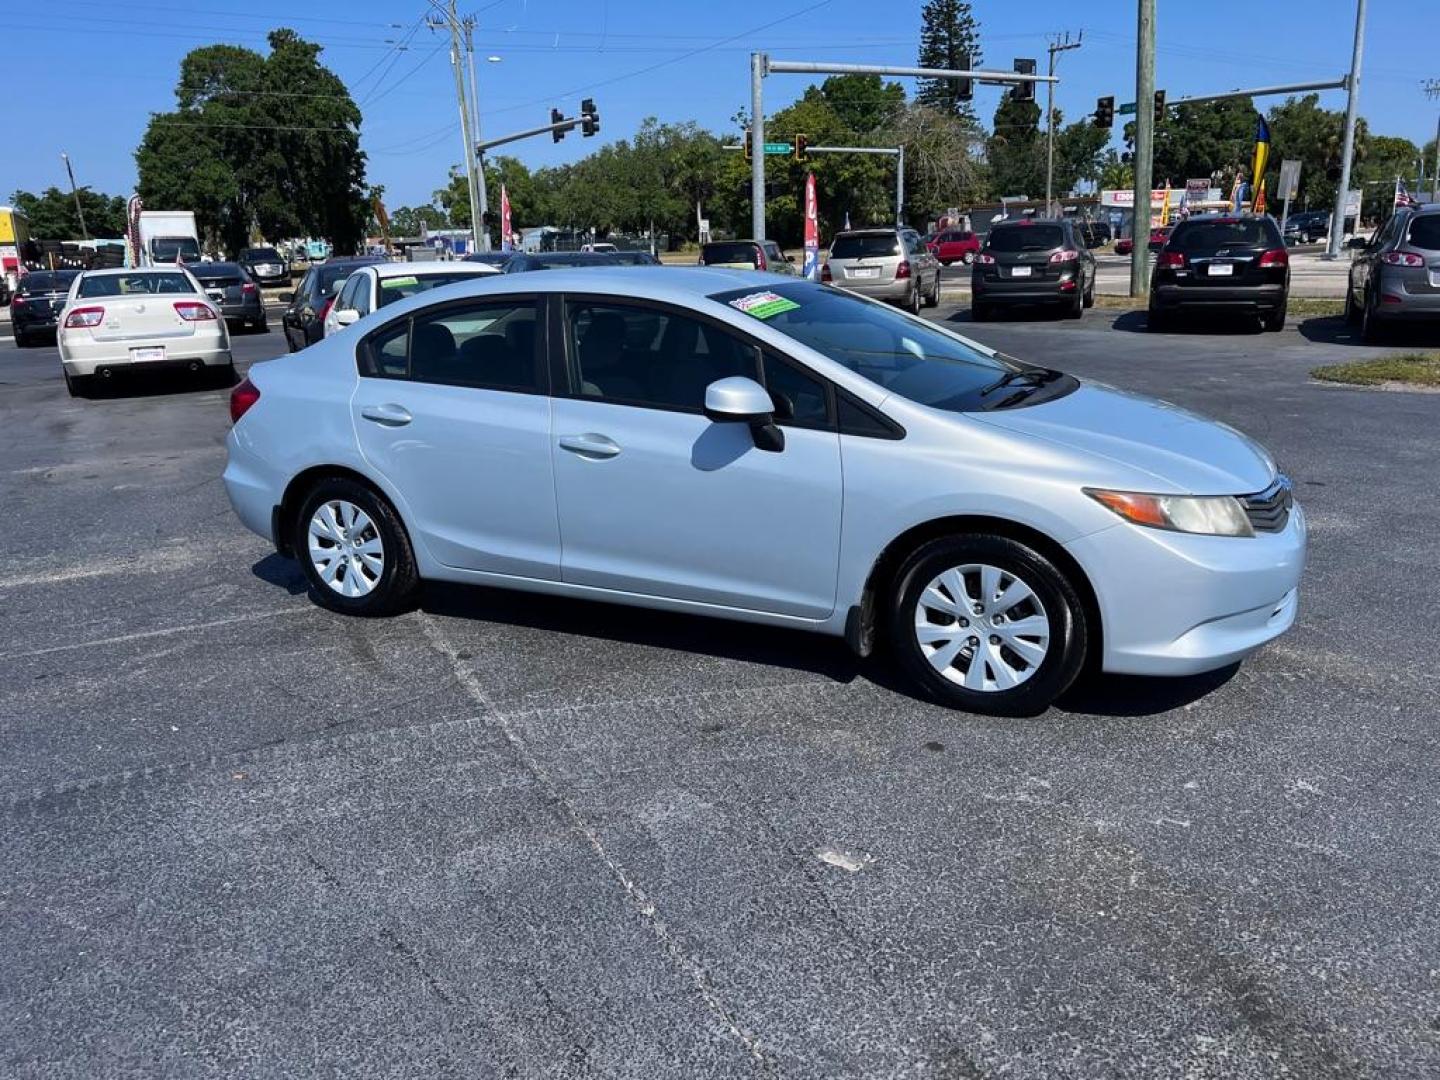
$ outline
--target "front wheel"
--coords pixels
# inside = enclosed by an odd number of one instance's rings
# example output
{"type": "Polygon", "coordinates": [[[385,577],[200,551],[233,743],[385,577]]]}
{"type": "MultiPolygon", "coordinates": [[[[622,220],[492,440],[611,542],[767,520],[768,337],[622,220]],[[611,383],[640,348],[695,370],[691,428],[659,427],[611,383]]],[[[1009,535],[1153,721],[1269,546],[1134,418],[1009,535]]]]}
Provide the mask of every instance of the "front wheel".
{"type": "Polygon", "coordinates": [[[318,482],[303,501],[295,520],[291,543],[311,586],[313,598],[321,605],[341,613],[366,616],[390,614],[405,607],[418,584],[418,572],[406,531],[390,504],[365,485],[347,478],[335,477],[318,482]]]}
{"type": "Polygon", "coordinates": [[[1071,685],[1082,669],[1089,637],[1083,607],[1074,586],[1046,557],[1024,543],[1003,537],[972,534],[940,538],[921,547],[902,565],[890,600],[889,639],[904,670],[926,694],[940,703],[974,712],[1008,716],[1032,716],[1042,712],[1071,685]]]}

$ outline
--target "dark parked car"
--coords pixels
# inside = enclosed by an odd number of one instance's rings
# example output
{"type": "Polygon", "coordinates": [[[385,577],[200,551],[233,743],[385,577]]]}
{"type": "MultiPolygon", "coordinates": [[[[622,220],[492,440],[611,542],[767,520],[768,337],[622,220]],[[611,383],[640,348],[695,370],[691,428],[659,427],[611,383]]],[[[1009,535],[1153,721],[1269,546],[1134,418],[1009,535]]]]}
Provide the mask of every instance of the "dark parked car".
{"type": "Polygon", "coordinates": [[[1308,244],[1328,237],[1331,212],[1327,210],[1298,212],[1289,216],[1284,225],[1284,237],[1288,244],[1308,244]]]}
{"type": "Polygon", "coordinates": [[[972,318],[977,321],[988,320],[999,305],[1039,304],[1062,305],[1067,316],[1078,319],[1094,301],[1096,266],[1094,257],[1077,236],[1072,221],[1029,218],[998,223],[991,228],[972,268],[972,318]]]}
{"type": "Polygon", "coordinates": [[[68,290],[79,271],[73,270],[56,271],[32,271],[21,277],[16,291],[10,300],[10,310],[16,346],[20,348],[29,347],[40,336],[53,336],[56,331],[58,316],[64,306],[68,290]]]}
{"type": "Polygon", "coordinates": [[[1097,220],[1075,220],[1073,224],[1077,235],[1089,248],[1099,247],[1109,243],[1112,238],[1112,228],[1108,221],[1097,220]]]}
{"type": "Polygon", "coordinates": [[[1349,272],[1345,309],[1347,321],[1361,324],[1364,339],[1375,342],[1382,334],[1387,322],[1419,319],[1440,320],[1440,204],[1396,210],[1369,243],[1352,241],[1357,247],[1349,272]]]}
{"type": "Polygon", "coordinates": [[[638,250],[619,250],[609,253],[623,265],[642,266],[651,266],[662,265],[660,260],[650,252],[638,250]]]}
{"type": "Polygon", "coordinates": [[[1148,250],[1153,253],[1157,253],[1163,249],[1173,231],[1174,226],[1161,226],[1152,229],[1148,243],[1148,250]]]}
{"type": "Polygon", "coordinates": [[[473,253],[464,257],[463,261],[476,262],[503,268],[510,259],[517,253],[512,251],[487,251],[473,253]]]}
{"type": "Polygon", "coordinates": [[[380,258],[364,257],[349,258],[334,258],[310,267],[293,293],[281,293],[279,299],[288,305],[282,317],[282,326],[289,351],[296,352],[322,339],[324,319],[341,286],[356,268],[386,261],[380,258]]]}
{"type": "Polygon", "coordinates": [[[269,329],[260,289],[241,264],[227,262],[191,264],[192,271],[209,298],[218,308],[232,330],[238,325],[264,332],[269,329]]]}
{"type": "Polygon", "coordinates": [[[267,287],[288,286],[291,280],[288,261],[274,248],[265,247],[243,249],[236,260],[257,284],[267,287]]]}
{"type": "Polygon", "coordinates": [[[1228,310],[1259,318],[1265,330],[1281,330],[1284,326],[1290,278],[1289,256],[1275,220],[1267,215],[1209,215],[1192,217],[1176,226],[1156,261],[1149,300],[1149,329],[1163,329],[1178,312],[1228,310]]]}
{"type": "Polygon", "coordinates": [[[514,253],[503,267],[503,273],[517,273],[561,267],[588,267],[634,265],[619,258],[621,253],[566,251],[538,253],[514,253]]]}
{"type": "Polygon", "coordinates": [[[796,273],[793,265],[793,258],[783,253],[776,242],[768,240],[758,242],[749,238],[727,241],[715,241],[702,245],[698,265],[740,269],[752,269],[792,275],[796,273]]]}

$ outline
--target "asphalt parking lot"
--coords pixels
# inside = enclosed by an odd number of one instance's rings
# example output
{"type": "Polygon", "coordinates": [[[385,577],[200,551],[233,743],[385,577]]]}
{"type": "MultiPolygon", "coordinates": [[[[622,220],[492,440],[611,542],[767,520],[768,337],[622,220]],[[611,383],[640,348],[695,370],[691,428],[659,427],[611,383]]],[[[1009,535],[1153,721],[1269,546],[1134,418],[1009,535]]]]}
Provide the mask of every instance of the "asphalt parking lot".
{"type": "MultiPolygon", "coordinates": [[[[142,383],[76,402],[64,395],[55,350],[0,348],[0,911],[0,1074],[16,1077],[710,1077],[1419,1077],[1440,1074],[1440,672],[1433,659],[1440,628],[1440,395],[1343,390],[1308,380],[1313,365],[1372,354],[1336,319],[1295,320],[1279,335],[1222,326],[1151,336],[1140,313],[1091,310],[1081,322],[1016,319],[976,326],[950,305],[933,314],[1012,354],[1194,407],[1260,438],[1293,476],[1313,530],[1297,628],[1238,668],[1191,680],[1092,679],[1034,721],[955,714],[906,695],[883,662],[855,662],[838,641],[753,627],[451,586],[428,589],[419,610],[390,620],[345,620],[310,603],[298,570],[233,520],[222,489],[225,390],[142,383]]],[[[240,367],[284,349],[275,318],[270,334],[235,337],[240,367]]]]}

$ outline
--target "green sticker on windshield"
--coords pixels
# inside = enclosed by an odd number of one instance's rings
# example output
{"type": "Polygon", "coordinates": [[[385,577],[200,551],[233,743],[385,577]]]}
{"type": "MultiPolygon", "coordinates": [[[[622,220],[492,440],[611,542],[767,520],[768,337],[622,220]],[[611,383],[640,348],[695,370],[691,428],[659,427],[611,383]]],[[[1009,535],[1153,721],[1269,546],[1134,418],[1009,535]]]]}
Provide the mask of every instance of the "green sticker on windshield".
{"type": "Polygon", "coordinates": [[[396,288],[419,285],[418,278],[414,276],[403,276],[382,279],[382,287],[392,287],[396,288]]]}
{"type": "Polygon", "coordinates": [[[755,293],[730,301],[730,305],[752,316],[763,320],[788,311],[797,309],[801,306],[796,302],[771,291],[755,293]]]}

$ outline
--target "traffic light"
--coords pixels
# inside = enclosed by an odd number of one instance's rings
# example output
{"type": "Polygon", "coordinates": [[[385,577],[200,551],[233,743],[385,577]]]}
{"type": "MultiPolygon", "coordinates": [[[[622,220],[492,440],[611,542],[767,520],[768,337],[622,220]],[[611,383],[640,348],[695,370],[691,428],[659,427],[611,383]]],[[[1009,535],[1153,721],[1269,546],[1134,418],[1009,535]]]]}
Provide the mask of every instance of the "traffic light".
{"type": "MultiPolygon", "coordinates": [[[[562,112],[556,108],[552,108],[550,112],[552,125],[556,125],[562,123],[565,118],[562,112]]],[[[557,143],[563,139],[566,132],[566,128],[556,127],[552,132],[552,140],[557,143]]]]}
{"type": "Polygon", "coordinates": [[[1161,124],[1165,118],[1166,106],[1166,92],[1163,90],[1156,90],[1154,94],[1154,122],[1157,126],[1161,124]]]}
{"type": "MultiPolygon", "coordinates": [[[[1028,81],[1018,83],[1012,88],[1011,95],[1014,101],[1033,101],[1035,97],[1035,83],[1028,81]]],[[[1034,75],[1037,70],[1037,61],[1032,58],[1016,58],[1013,65],[1013,69],[1017,74],[1034,75]]]]}
{"type": "Polygon", "coordinates": [[[808,136],[804,134],[796,134],[794,138],[794,159],[798,162],[803,162],[807,160],[808,142],[808,136]]]}
{"type": "Polygon", "coordinates": [[[584,99],[581,104],[582,128],[582,137],[588,137],[595,134],[599,129],[599,115],[593,99],[584,99]]]}
{"type": "Polygon", "coordinates": [[[1093,124],[1096,128],[1107,129],[1112,128],[1114,120],[1114,108],[1115,100],[1113,96],[1097,98],[1097,105],[1093,118],[1093,124]]]}
{"type": "Polygon", "coordinates": [[[744,133],[744,158],[749,162],[752,158],[752,134],[751,130],[747,128],[744,133]]]}
{"type": "MultiPolygon", "coordinates": [[[[958,79],[956,83],[956,99],[962,101],[969,101],[973,99],[973,79],[958,79]]],[[[961,53],[959,56],[960,70],[971,70],[972,59],[968,53],[961,53]]]]}

